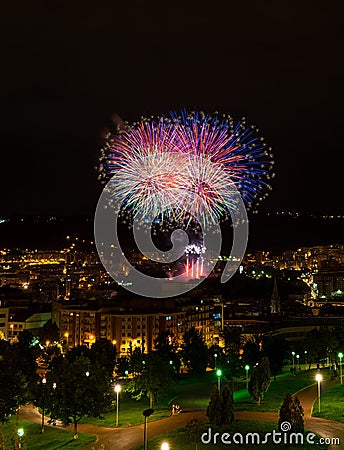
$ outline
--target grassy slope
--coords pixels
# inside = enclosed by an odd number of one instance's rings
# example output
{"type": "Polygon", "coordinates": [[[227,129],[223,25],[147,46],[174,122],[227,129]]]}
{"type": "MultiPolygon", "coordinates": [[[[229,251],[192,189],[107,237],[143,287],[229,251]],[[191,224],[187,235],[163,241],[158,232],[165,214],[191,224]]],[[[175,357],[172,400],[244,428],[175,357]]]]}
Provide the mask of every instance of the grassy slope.
{"type": "Polygon", "coordinates": [[[13,417],[10,421],[2,426],[2,433],[8,448],[12,448],[11,444],[11,440],[15,435],[16,429],[23,428],[25,435],[25,442],[28,449],[33,450],[54,450],[60,448],[67,449],[81,449],[96,440],[95,436],[81,433],[78,433],[79,439],[75,441],[73,439],[73,432],[65,430],[57,429],[46,425],[44,434],[41,433],[41,425],[29,422],[20,418],[18,420],[18,426],[16,426],[15,419],[13,417]]]}

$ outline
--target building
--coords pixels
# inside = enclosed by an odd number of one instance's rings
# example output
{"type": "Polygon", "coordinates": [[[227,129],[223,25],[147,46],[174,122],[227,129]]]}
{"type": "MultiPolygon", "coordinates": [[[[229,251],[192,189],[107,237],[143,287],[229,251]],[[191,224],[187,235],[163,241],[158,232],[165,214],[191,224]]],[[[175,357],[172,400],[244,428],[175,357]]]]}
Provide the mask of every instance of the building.
{"type": "Polygon", "coordinates": [[[7,340],[9,335],[8,331],[9,309],[10,308],[0,308],[0,339],[5,339],[7,340]]]}

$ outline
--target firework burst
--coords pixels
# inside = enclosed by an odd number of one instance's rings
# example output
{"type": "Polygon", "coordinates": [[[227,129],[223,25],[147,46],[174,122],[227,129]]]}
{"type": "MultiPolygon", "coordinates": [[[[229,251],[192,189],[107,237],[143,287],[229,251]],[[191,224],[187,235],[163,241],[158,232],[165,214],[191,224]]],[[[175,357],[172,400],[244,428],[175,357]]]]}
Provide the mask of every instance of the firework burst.
{"type": "Polygon", "coordinates": [[[139,212],[150,217],[160,216],[177,220],[182,220],[187,216],[215,222],[231,213],[235,207],[233,192],[238,190],[248,207],[258,204],[265,196],[270,188],[268,184],[273,164],[272,155],[263,138],[258,137],[256,127],[246,127],[245,120],[235,124],[230,116],[205,115],[197,112],[188,113],[184,111],[180,116],[174,113],[167,117],[144,119],[140,122],[127,127],[113,135],[109,134],[101,157],[102,165],[101,176],[106,179],[111,178],[113,196],[122,199],[125,207],[135,215],[139,212]]]}

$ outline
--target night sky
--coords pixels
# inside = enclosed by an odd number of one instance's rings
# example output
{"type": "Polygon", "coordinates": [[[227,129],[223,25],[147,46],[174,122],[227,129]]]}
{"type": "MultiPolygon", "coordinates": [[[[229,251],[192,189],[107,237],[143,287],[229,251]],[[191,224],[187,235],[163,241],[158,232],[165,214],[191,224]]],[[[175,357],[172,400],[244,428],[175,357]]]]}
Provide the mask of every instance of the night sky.
{"type": "Polygon", "coordinates": [[[1,109],[0,134],[1,156],[0,175],[1,193],[0,216],[15,214],[92,214],[101,189],[94,167],[97,163],[104,127],[108,125],[114,113],[129,121],[137,120],[142,115],[157,115],[184,107],[201,109],[208,113],[215,111],[230,113],[236,120],[245,115],[248,123],[257,125],[274,151],[276,176],[271,195],[262,206],[263,210],[284,210],[341,213],[342,169],[341,165],[343,54],[341,35],[343,16],[339,1],[300,0],[220,1],[177,1],[169,2],[144,0],[95,2],[45,1],[25,1],[7,2],[1,6],[1,109]]]}

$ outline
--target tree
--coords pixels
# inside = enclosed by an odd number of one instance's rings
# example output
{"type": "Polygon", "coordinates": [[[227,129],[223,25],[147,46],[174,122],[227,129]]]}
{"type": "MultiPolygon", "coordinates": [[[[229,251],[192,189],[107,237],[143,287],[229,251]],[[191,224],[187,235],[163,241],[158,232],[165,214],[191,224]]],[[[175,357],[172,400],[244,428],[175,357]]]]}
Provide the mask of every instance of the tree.
{"type": "Polygon", "coordinates": [[[270,384],[270,367],[268,358],[264,356],[261,359],[258,365],[252,371],[248,386],[248,390],[251,397],[256,401],[258,406],[261,404],[261,401],[270,384]]]}
{"type": "Polygon", "coordinates": [[[206,371],[208,360],[208,352],[207,347],[203,338],[200,332],[199,332],[193,327],[184,334],[182,348],[182,355],[187,367],[191,369],[191,371],[200,374],[204,373],[206,371]]]}
{"type": "MultiPolygon", "coordinates": [[[[110,389],[110,377],[105,368],[100,366],[98,362],[91,364],[91,360],[83,355],[73,357],[68,354],[64,357],[53,358],[52,370],[47,373],[46,380],[44,402],[46,410],[52,420],[61,420],[66,427],[69,423],[74,423],[74,439],[78,439],[77,425],[81,418],[85,416],[99,417],[112,402],[112,395],[110,389]]],[[[42,406],[43,397],[38,399],[37,405],[42,406]]]]}
{"type": "Polygon", "coordinates": [[[260,348],[258,344],[252,341],[247,341],[244,346],[243,349],[243,359],[245,364],[247,364],[252,367],[255,366],[260,359],[261,357],[260,348]]]}
{"type": "Polygon", "coordinates": [[[4,340],[0,340],[0,422],[6,422],[9,416],[15,413],[20,406],[33,400],[33,391],[38,378],[37,372],[36,351],[33,342],[33,337],[29,331],[24,331],[19,334],[17,342],[12,344],[4,340]]]}
{"type": "Polygon", "coordinates": [[[269,338],[268,338],[264,344],[263,349],[264,354],[267,356],[270,364],[271,374],[275,376],[280,373],[284,364],[285,360],[290,353],[288,348],[288,344],[285,339],[281,336],[274,336],[269,338]]]}
{"type": "Polygon", "coordinates": [[[0,422],[4,423],[8,421],[10,416],[15,414],[20,406],[29,400],[28,393],[28,382],[26,377],[23,373],[13,350],[13,345],[3,339],[0,342],[0,422]]]}
{"type": "Polygon", "coordinates": [[[144,368],[146,355],[145,357],[145,355],[140,347],[136,347],[132,352],[129,359],[129,372],[135,375],[141,373],[144,368]]]}
{"type": "Polygon", "coordinates": [[[18,334],[18,341],[12,345],[12,350],[14,354],[16,361],[17,367],[19,367],[21,371],[26,378],[28,382],[28,388],[29,388],[36,383],[38,378],[37,371],[38,366],[36,360],[40,352],[39,347],[34,345],[34,337],[28,330],[24,330],[18,334]]]}
{"type": "Polygon", "coordinates": [[[157,353],[168,362],[172,361],[172,365],[176,372],[179,373],[180,363],[180,359],[177,352],[178,343],[174,337],[173,333],[169,331],[163,331],[159,333],[154,341],[154,348],[157,353]]]}
{"type": "Polygon", "coordinates": [[[192,420],[186,424],[186,432],[189,438],[195,442],[195,449],[198,450],[198,443],[200,440],[204,427],[202,422],[197,419],[192,420]]]}
{"type": "Polygon", "coordinates": [[[214,369],[219,367],[223,368],[225,364],[226,359],[222,348],[217,344],[212,344],[208,349],[208,364],[210,368],[214,369]]]}
{"type": "Polygon", "coordinates": [[[100,366],[105,368],[109,375],[112,376],[114,370],[116,358],[116,347],[112,343],[112,342],[107,339],[97,339],[92,345],[90,351],[88,355],[92,363],[98,362],[100,366]]]}
{"type": "Polygon", "coordinates": [[[40,330],[39,334],[41,342],[44,346],[47,340],[51,343],[58,342],[59,340],[59,329],[55,322],[53,323],[51,319],[49,319],[43,326],[40,330]]]}
{"type": "Polygon", "coordinates": [[[142,371],[128,382],[125,387],[125,391],[130,392],[133,398],[138,400],[145,396],[149,398],[150,408],[151,408],[162,394],[166,392],[173,378],[173,373],[170,364],[155,352],[152,352],[146,356],[142,371]]]}
{"type": "Polygon", "coordinates": [[[117,376],[124,376],[128,374],[130,369],[129,363],[129,359],[126,357],[122,356],[122,357],[117,358],[115,367],[115,371],[117,376]]]}
{"type": "Polygon", "coordinates": [[[304,411],[297,396],[291,397],[290,393],[286,393],[283,404],[280,409],[279,422],[278,421],[279,427],[281,431],[281,424],[284,422],[289,422],[291,426],[289,433],[293,432],[294,433],[304,432],[304,419],[303,421],[304,411]]]}
{"type": "Polygon", "coordinates": [[[221,397],[218,389],[217,385],[215,385],[211,394],[210,400],[209,404],[207,408],[206,414],[209,420],[209,422],[218,426],[222,425],[223,416],[222,413],[221,397]]]}
{"type": "Polygon", "coordinates": [[[233,423],[234,419],[234,412],[233,414],[234,408],[233,391],[229,384],[227,382],[223,388],[220,395],[221,399],[221,410],[222,416],[221,425],[230,425],[233,423]]]}
{"type": "Polygon", "coordinates": [[[309,356],[314,358],[318,362],[322,359],[329,357],[331,359],[335,355],[338,348],[338,342],[336,334],[334,330],[328,327],[321,327],[319,330],[315,328],[307,333],[304,344],[309,356]]]}
{"type": "Polygon", "coordinates": [[[241,328],[239,327],[231,327],[225,326],[223,331],[221,334],[224,340],[225,344],[225,350],[226,354],[235,355],[239,355],[240,347],[241,349],[242,341],[241,328]]]}

